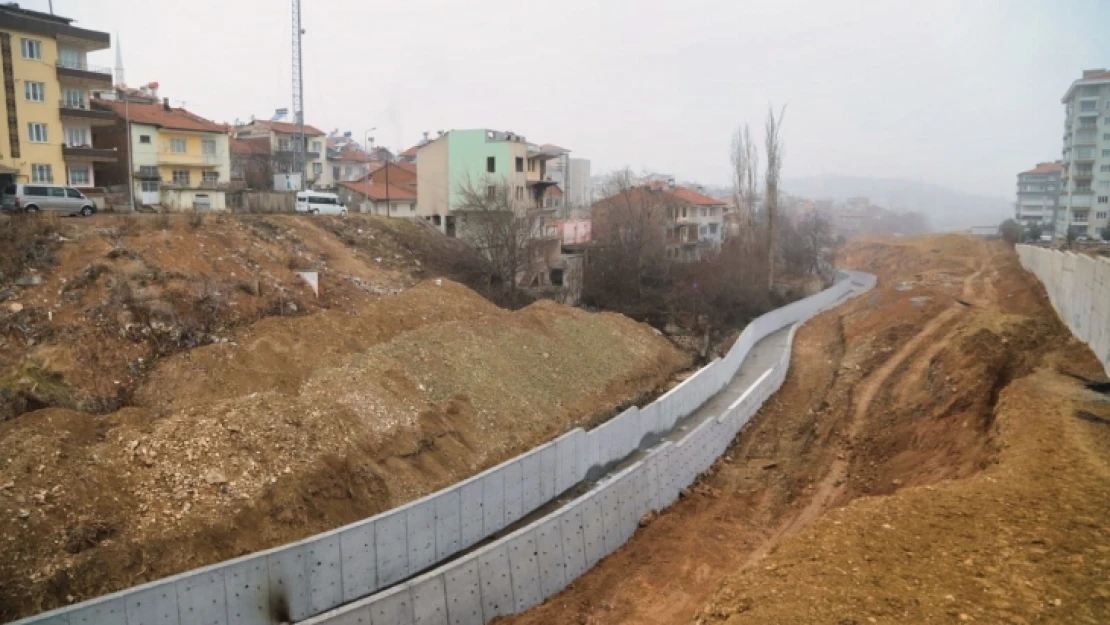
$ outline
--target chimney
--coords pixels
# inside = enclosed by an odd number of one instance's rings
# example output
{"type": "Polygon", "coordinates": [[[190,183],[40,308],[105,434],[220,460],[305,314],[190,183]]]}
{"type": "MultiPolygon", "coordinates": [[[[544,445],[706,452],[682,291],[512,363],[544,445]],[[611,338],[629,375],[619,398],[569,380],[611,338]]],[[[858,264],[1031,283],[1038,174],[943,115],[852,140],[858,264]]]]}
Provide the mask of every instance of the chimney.
{"type": "Polygon", "coordinates": [[[147,86],[149,90],[152,97],[157,98],[158,96],[159,82],[150,82],[147,86]]]}
{"type": "Polygon", "coordinates": [[[429,134],[431,134],[427,131],[423,131],[423,142],[426,143],[429,141],[429,134]]]}
{"type": "Polygon", "coordinates": [[[172,108],[168,97],[164,98],[163,99],[163,104],[164,110],[168,112],[172,111],[172,108]]]}

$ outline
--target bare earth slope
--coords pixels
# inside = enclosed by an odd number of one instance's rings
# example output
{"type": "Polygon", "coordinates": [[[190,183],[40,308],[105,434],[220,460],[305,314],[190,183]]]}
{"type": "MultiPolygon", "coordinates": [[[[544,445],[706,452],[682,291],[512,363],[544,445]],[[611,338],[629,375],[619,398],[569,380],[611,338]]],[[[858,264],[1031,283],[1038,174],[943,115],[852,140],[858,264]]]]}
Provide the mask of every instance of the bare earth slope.
{"type": "MultiPolygon", "coordinates": [[[[310,313],[242,321],[222,333],[227,340],[161,354],[140,378],[127,406],[101,415],[56,407],[23,413],[0,424],[0,616],[4,621],[300,538],[363,518],[453,483],[579,425],[596,422],[663,385],[690,361],[654,330],[617,315],[589,313],[544,301],[515,312],[501,310],[465,287],[445,279],[417,280],[397,269],[386,270],[360,252],[335,249],[322,267],[327,301],[305,300],[310,313]],[[347,276],[391,284],[396,294],[378,295],[352,285],[347,276]]],[[[294,230],[313,254],[335,243],[309,222],[290,221],[282,237],[294,230]]],[[[155,254],[138,240],[130,244],[149,259],[155,254]]],[[[182,229],[178,246],[197,243],[182,229]]],[[[287,281],[288,264],[272,269],[287,281]]],[[[221,248],[213,257],[233,253],[221,248]]]]}
{"type": "Polygon", "coordinates": [[[913,239],[872,239],[849,243],[839,262],[880,276],[876,291],[811,320],[797,333],[789,378],[712,469],[677,504],[650,522],[628,544],[545,604],[505,623],[811,623],[830,624],[986,622],[1110,622],[1110,560],[1109,401],[1086,388],[1082,380],[1102,380],[1101,368],[1088,348],[1074,340],[1050,308],[1039,285],[1004,245],[960,236],[936,236],[913,239]]]}

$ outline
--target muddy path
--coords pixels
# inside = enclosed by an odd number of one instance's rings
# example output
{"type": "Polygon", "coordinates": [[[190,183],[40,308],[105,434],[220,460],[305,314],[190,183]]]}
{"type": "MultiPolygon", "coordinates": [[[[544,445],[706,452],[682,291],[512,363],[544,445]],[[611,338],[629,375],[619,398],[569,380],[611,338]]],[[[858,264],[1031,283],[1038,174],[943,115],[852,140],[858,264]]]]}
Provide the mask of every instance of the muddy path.
{"type": "Polygon", "coordinates": [[[797,333],[788,379],[722,457],[682,499],[647,525],[627,544],[546,604],[498,623],[660,624],[690,622],[707,617],[704,608],[730,576],[747,571],[761,571],[766,558],[829,512],[863,496],[882,495],[973,475],[995,462],[998,451],[993,416],[1000,389],[1052,356],[1049,345],[1070,345],[1067,334],[1043,302],[1027,294],[1032,285],[1009,251],[991,243],[951,235],[892,245],[873,242],[849,246],[843,259],[849,266],[876,273],[881,279],[875,292],[811,320],[797,333]]]}

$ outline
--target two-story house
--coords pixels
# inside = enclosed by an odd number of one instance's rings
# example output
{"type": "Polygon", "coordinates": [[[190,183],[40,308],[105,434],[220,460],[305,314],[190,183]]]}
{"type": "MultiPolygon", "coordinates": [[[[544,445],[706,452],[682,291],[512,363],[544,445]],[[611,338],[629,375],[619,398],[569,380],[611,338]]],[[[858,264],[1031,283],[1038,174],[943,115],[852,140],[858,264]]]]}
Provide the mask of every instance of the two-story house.
{"type": "Polygon", "coordinates": [[[414,164],[402,162],[388,162],[379,165],[360,181],[342,181],[338,183],[338,194],[345,204],[354,211],[392,217],[414,218],[417,213],[417,170],[414,164]]]}
{"type": "Polygon", "coordinates": [[[97,177],[107,185],[127,185],[130,179],[133,183],[132,192],[138,204],[161,207],[167,210],[222,210],[226,208],[225,193],[230,187],[230,151],[225,127],[180,108],[173,108],[167,98],[160,103],[95,100],[92,107],[113,113],[115,121],[113,126],[95,129],[93,139],[96,146],[118,150],[120,157],[117,163],[99,168],[97,177]],[[130,176],[127,168],[129,161],[134,169],[130,176]]]}
{"type": "Polygon", "coordinates": [[[21,8],[14,3],[0,5],[0,53],[6,97],[0,99],[0,110],[6,123],[0,124],[0,182],[45,182],[84,187],[95,187],[94,163],[116,163],[118,156],[114,151],[94,149],[91,135],[95,127],[114,123],[111,115],[90,109],[90,92],[112,88],[112,71],[108,68],[87,64],[87,53],[111,47],[109,34],[75,27],[70,19],[46,13],[21,8]]]}
{"type": "MultiPolygon", "coordinates": [[[[269,141],[269,149],[271,157],[271,169],[274,174],[288,174],[294,172],[294,144],[297,131],[296,124],[280,121],[255,120],[245,125],[234,128],[235,137],[241,139],[265,139],[269,141]]],[[[304,127],[305,188],[320,186],[324,179],[327,164],[326,133],[306,123],[304,127]]]]}
{"type": "Polygon", "coordinates": [[[724,238],[724,226],[727,203],[691,189],[656,180],[650,179],[648,183],[628,189],[614,196],[601,200],[594,205],[594,229],[600,233],[602,240],[609,234],[608,229],[622,227],[620,215],[635,215],[627,218],[652,224],[653,228],[661,230],[659,240],[666,249],[666,257],[682,262],[694,261],[718,251],[724,238]]]}

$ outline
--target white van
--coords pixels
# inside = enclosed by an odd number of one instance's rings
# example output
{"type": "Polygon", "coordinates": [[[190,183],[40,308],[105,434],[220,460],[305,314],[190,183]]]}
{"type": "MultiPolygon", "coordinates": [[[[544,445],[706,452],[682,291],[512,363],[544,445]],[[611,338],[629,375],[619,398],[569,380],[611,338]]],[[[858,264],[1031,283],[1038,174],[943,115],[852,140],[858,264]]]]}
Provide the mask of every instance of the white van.
{"type": "Polygon", "coordinates": [[[341,215],[347,215],[347,210],[337,195],[333,193],[323,193],[311,191],[301,191],[296,194],[296,201],[295,208],[296,212],[310,214],[341,215]]]}

